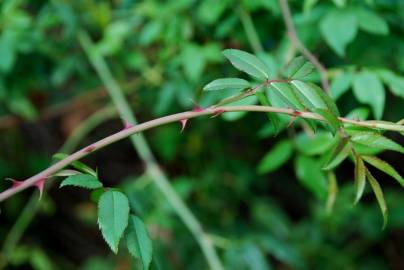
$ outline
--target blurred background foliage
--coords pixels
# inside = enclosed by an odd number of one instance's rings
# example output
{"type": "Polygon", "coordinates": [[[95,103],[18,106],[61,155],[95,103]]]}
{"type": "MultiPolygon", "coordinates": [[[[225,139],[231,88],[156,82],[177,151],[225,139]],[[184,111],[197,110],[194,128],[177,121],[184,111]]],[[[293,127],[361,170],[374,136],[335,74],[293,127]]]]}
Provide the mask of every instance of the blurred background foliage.
{"type": "MultiPolygon", "coordinates": [[[[221,51],[226,48],[237,48],[257,53],[271,68],[274,79],[299,51],[287,36],[279,4],[276,0],[179,0],[49,1],[3,0],[0,5],[0,179],[11,177],[23,179],[49,166],[53,152],[60,150],[69,152],[119,130],[121,123],[99,78],[91,66],[77,38],[79,31],[86,31],[96,43],[96,51],[106,58],[115,78],[123,89],[140,121],[193,108],[193,102],[207,107],[230,93],[202,93],[202,87],[215,78],[241,75],[225,63],[221,51]]],[[[321,169],[322,160],[318,158],[332,146],[326,133],[310,134],[297,125],[276,135],[263,114],[229,113],[217,118],[192,120],[184,133],[179,133],[180,125],[171,124],[146,132],[146,137],[173,186],[197,217],[212,238],[226,269],[403,269],[404,241],[404,193],[388,176],[374,172],[384,189],[389,211],[389,225],[381,231],[382,220],[376,201],[370,194],[357,206],[353,206],[353,165],[346,161],[336,172],[339,188],[335,206],[331,213],[326,207],[328,179],[321,169]]],[[[404,2],[399,0],[306,0],[289,2],[299,37],[327,68],[331,84],[330,91],[343,115],[363,119],[381,118],[392,121],[403,119],[404,77],[404,2]]],[[[8,269],[137,269],[137,262],[122,250],[116,257],[110,253],[97,228],[95,193],[51,187],[39,205],[28,191],[10,199],[2,205],[0,233],[1,252],[0,265],[8,269]]],[[[207,269],[207,265],[195,240],[148,177],[143,175],[143,166],[127,139],[86,158],[87,163],[98,168],[102,181],[108,186],[120,187],[129,197],[131,206],[145,222],[153,239],[155,268],[160,269],[207,269]]],[[[394,153],[381,153],[382,157],[403,174],[402,157],[394,153]]],[[[398,134],[390,134],[398,143],[404,141],[398,134]]],[[[2,190],[10,185],[7,181],[0,181],[2,190]]],[[[257,102],[252,98],[241,101],[250,104],[257,102]]],[[[319,84],[318,73],[310,78],[319,84]]]]}

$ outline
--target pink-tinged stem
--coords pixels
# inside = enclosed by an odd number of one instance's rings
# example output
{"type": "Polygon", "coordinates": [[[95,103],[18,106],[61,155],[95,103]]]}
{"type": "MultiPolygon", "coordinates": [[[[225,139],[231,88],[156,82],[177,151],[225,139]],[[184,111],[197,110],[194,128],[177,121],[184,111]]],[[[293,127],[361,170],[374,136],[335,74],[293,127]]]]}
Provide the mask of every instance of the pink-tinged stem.
{"type": "MultiPolygon", "coordinates": [[[[56,173],[73,162],[82,158],[106,146],[137,133],[166,124],[206,115],[215,115],[227,112],[235,112],[239,111],[254,112],[269,112],[285,114],[297,117],[325,121],[323,117],[315,113],[302,111],[297,111],[293,109],[281,108],[266,106],[248,105],[250,106],[233,106],[211,107],[206,109],[183,112],[159,118],[127,128],[127,127],[120,131],[81,149],[43,171],[8,189],[0,193],[0,202],[29,187],[35,186],[37,182],[42,181],[51,177],[56,173]]],[[[395,131],[400,132],[404,132],[404,126],[392,123],[369,121],[363,121],[350,119],[339,117],[340,122],[376,129],[395,131]]]]}

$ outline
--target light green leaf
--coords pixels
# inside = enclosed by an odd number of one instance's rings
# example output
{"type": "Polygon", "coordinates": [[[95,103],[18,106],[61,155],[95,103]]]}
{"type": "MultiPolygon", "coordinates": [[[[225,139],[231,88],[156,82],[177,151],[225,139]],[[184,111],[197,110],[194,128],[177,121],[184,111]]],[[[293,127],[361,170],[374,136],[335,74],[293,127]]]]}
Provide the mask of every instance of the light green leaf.
{"type": "Polygon", "coordinates": [[[339,116],[339,112],[337,107],[333,100],[319,87],[317,85],[296,80],[292,80],[292,85],[295,86],[298,91],[305,99],[306,106],[311,109],[327,109],[336,116],[339,116]]]}
{"type": "Polygon", "coordinates": [[[296,94],[295,89],[292,88],[289,83],[274,82],[276,83],[270,83],[270,90],[272,89],[277,96],[286,104],[291,107],[298,110],[304,110],[305,108],[303,104],[296,94]]]}
{"type": "Polygon", "coordinates": [[[361,198],[363,194],[366,184],[366,168],[362,159],[359,155],[355,155],[355,172],[354,170],[355,178],[355,184],[356,194],[354,204],[357,204],[361,198]]]}
{"type": "MultiPolygon", "coordinates": [[[[91,168],[83,163],[79,161],[75,161],[71,163],[71,166],[75,168],[84,173],[90,174],[96,177],[97,177],[97,172],[95,171],[91,168]]],[[[61,160],[67,157],[69,155],[62,153],[57,153],[52,156],[53,159],[61,160]]]]}
{"type": "Polygon", "coordinates": [[[367,178],[372,188],[373,192],[374,192],[380,208],[383,216],[383,224],[382,228],[384,229],[387,224],[388,216],[387,210],[387,206],[384,198],[382,190],[378,182],[368,170],[366,170],[366,172],[367,178]]]}
{"type": "Polygon", "coordinates": [[[199,46],[195,44],[189,43],[184,43],[186,44],[181,54],[181,59],[184,70],[184,72],[188,79],[193,82],[198,81],[201,77],[201,76],[206,64],[206,60],[204,55],[201,52],[202,48],[199,46]]]}
{"type": "Polygon", "coordinates": [[[373,34],[386,35],[389,33],[389,29],[388,25],[384,19],[376,13],[370,10],[365,9],[361,8],[358,8],[354,10],[359,26],[359,28],[363,30],[373,34]]]}
{"type": "Polygon", "coordinates": [[[381,78],[388,86],[391,92],[395,95],[404,98],[404,77],[402,76],[397,75],[391,71],[389,70],[381,70],[377,72],[378,74],[381,78]]]}
{"type": "Polygon", "coordinates": [[[336,100],[344,94],[350,87],[352,82],[353,76],[353,74],[348,72],[343,72],[345,73],[341,73],[334,78],[330,86],[330,94],[333,99],[336,100]]]}
{"type": "Polygon", "coordinates": [[[306,61],[304,57],[300,56],[293,59],[292,60],[288,65],[285,74],[287,78],[299,79],[303,79],[304,78],[308,75],[313,72],[314,68],[314,67],[311,62],[306,61]]]}
{"type": "Polygon", "coordinates": [[[368,108],[366,107],[358,107],[360,108],[356,108],[349,112],[345,117],[346,118],[351,119],[362,120],[366,120],[369,116],[370,112],[368,108]]]}
{"type": "Polygon", "coordinates": [[[326,126],[329,127],[332,133],[335,134],[337,131],[341,126],[341,124],[337,117],[328,110],[317,108],[319,109],[315,109],[314,112],[322,116],[326,121],[329,125],[326,126]]]}
{"type": "Polygon", "coordinates": [[[68,177],[61,182],[60,187],[60,188],[66,186],[75,186],[90,189],[95,189],[100,188],[104,185],[94,176],[89,174],[76,174],[68,177]]]}
{"type": "Polygon", "coordinates": [[[385,98],[385,94],[383,86],[381,82],[377,76],[372,72],[365,70],[355,74],[353,84],[353,90],[356,97],[360,102],[370,105],[374,114],[377,119],[381,118],[384,110],[385,98]]]}
{"type": "Polygon", "coordinates": [[[263,80],[269,79],[269,75],[268,68],[262,61],[255,56],[249,53],[240,50],[232,49],[228,49],[223,51],[223,53],[228,60],[238,69],[247,73],[252,76],[257,78],[263,80]]]}
{"type": "Polygon", "coordinates": [[[131,255],[140,260],[142,264],[144,270],[148,269],[152,259],[152,255],[153,251],[152,242],[148,234],[147,229],[145,225],[141,219],[136,216],[131,215],[129,219],[129,224],[127,233],[126,238],[127,247],[131,255]]]}
{"type": "Polygon", "coordinates": [[[326,13],[320,23],[320,30],[328,45],[340,56],[344,56],[346,47],[351,41],[353,41],[357,33],[358,24],[354,14],[348,10],[344,9],[336,9],[326,13]]]}
{"type": "Polygon", "coordinates": [[[101,195],[98,204],[98,223],[103,237],[114,253],[117,253],[120,240],[128,223],[129,211],[129,203],[127,197],[122,193],[118,191],[107,191],[101,195]]]}
{"type": "MultiPolygon", "coordinates": [[[[275,135],[279,132],[280,126],[280,120],[277,114],[268,112],[266,114],[269,120],[273,126],[274,127],[275,135]]],[[[255,96],[256,95],[261,105],[266,106],[271,106],[271,102],[269,100],[266,95],[266,92],[256,92],[255,96]]]]}
{"type": "Polygon", "coordinates": [[[378,169],[382,171],[396,179],[400,184],[402,186],[404,186],[404,180],[401,176],[390,164],[383,160],[375,156],[367,156],[365,155],[361,157],[365,160],[365,161],[373,166],[378,169]]]}
{"type": "Polygon", "coordinates": [[[295,167],[295,171],[299,180],[303,186],[313,193],[318,199],[325,200],[327,193],[327,179],[321,169],[321,163],[316,159],[308,157],[301,155],[296,160],[295,167]]]}
{"type": "Polygon", "coordinates": [[[386,150],[390,150],[395,151],[402,153],[404,153],[404,147],[403,147],[390,139],[387,138],[377,133],[371,132],[356,132],[352,134],[351,139],[352,142],[364,145],[370,147],[386,150]]]}
{"type": "Polygon", "coordinates": [[[323,170],[331,170],[338,166],[348,155],[350,152],[352,147],[349,141],[349,137],[345,137],[339,138],[337,136],[338,140],[337,144],[334,148],[328,158],[323,168],[323,170]]]}
{"type": "Polygon", "coordinates": [[[236,78],[224,78],[222,79],[217,79],[213,81],[206,85],[203,89],[205,91],[230,90],[243,90],[250,87],[250,83],[247,81],[242,79],[236,78]]]}
{"type": "Polygon", "coordinates": [[[293,148],[292,144],[287,139],[276,144],[263,158],[259,163],[257,169],[258,173],[262,174],[264,173],[268,173],[276,170],[281,167],[284,163],[288,161],[291,156],[293,152],[293,148]]]}
{"type": "Polygon", "coordinates": [[[337,180],[335,175],[331,170],[328,174],[328,195],[326,203],[326,212],[327,214],[331,214],[334,206],[338,191],[338,185],[337,180]]]}
{"type": "Polygon", "coordinates": [[[302,132],[297,136],[295,138],[295,145],[298,151],[304,154],[309,156],[321,154],[323,153],[332,147],[333,143],[332,136],[331,134],[325,131],[317,131],[313,136],[309,136],[306,132],[302,132]]]}

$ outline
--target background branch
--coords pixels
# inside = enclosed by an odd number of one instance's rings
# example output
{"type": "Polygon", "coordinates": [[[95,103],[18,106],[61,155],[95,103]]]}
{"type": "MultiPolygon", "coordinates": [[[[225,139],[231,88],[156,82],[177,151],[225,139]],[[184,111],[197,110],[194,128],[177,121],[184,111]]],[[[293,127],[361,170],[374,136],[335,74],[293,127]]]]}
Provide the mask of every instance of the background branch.
{"type": "Polygon", "coordinates": [[[288,35],[294,45],[299,49],[303,56],[305,56],[316,68],[320,72],[321,83],[323,88],[325,92],[329,93],[329,86],[327,70],[316,57],[315,55],[310,52],[300,40],[297,34],[296,28],[295,27],[293,21],[288,3],[288,0],[279,0],[280,5],[283,18],[287,29],[288,35]]]}
{"type": "MultiPolygon", "coordinates": [[[[129,136],[132,142],[141,159],[146,166],[146,173],[150,175],[156,185],[166,198],[177,214],[191,232],[199,244],[206,258],[211,269],[218,270],[224,269],[212,243],[208,236],[206,235],[197,219],[190,210],[176,193],[169,181],[158,165],[149,147],[147,142],[142,134],[138,134],[135,136],[129,136]]],[[[126,121],[133,125],[137,124],[137,120],[132,112],[129,104],[125,98],[120,87],[113,77],[103,57],[95,49],[89,36],[84,32],[79,33],[79,41],[101,80],[104,84],[123,121],[126,121]]],[[[129,135],[142,131],[140,130],[130,134],[129,135]]],[[[108,140],[103,143],[109,144],[108,140]]],[[[123,133],[126,133],[124,129],[123,133]]]]}

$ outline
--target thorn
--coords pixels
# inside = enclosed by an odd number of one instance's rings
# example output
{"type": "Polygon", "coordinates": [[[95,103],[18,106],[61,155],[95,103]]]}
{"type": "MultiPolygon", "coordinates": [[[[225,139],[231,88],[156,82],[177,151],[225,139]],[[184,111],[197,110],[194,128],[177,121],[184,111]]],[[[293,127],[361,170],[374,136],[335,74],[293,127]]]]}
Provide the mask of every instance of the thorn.
{"type": "Polygon", "coordinates": [[[197,106],[192,110],[195,112],[200,112],[204,111],[204,109],[198,106],[197,106]]]}
{"type": "Polygon", "coordinates": [[[133,127],[133,125],[127,121],[125,119],[124,125],[124,129],[128,129],[133,127]]]}
{"type": "Polygon", "coordinates": [[[198,104],[193,100],[191,99],[192,104],[193,102],[194,107],[193,111],[196,112],[201,112],[205,110],[203,108],[198,105],[200,104],[198,104]]]}
{"type": "Polygon", "coordinates": [[[96,147],[93,145],[91,145],[87,147],[84,149],[84,152],[89,153],[93,151],[93,149],[94,151],[96,147]]]}
{"type": "Polygon", "coordinates": [[[212,118],[219,116],[225,112],[225,110],[221,109],[217,109],[217,111],[216,109],[211,117],[212,118]]]}
{"type": "Polygon", "coordinates": [[[184,130],[188,121],[188,119],[184,119],[180,120],[182,127],[181,128],[181,132],[180,130],[181,134],[184,130]]]}
{"type": "Polygon", "coordinates": [[[288,128],[293,124],[296,119],[296,116],[292,115],[291,118],[290,122],[288,123],[287,128],[288,128]]]}
{"type": "Polygon", "coordinates": [[[10,178],[7,178],[5,179],[12,182],[12,187],[10,188],[16,188],[20,186],[23,182],[24,181],[18,181],[14,179],[10,178]]]}
{"type": "Polygon", "coordinates": [[[300,111],[294,110],[293,112],[294,116],[300,116],[302,113],[300,111]]]}
{"type": "Polygon", "coordinates": [[[34,184],[34,186],[38,188],[40,194],[39,199],[39,201],[42,197],[43,192],[46,178],[43,178],[41,179],[34,184]]]}

